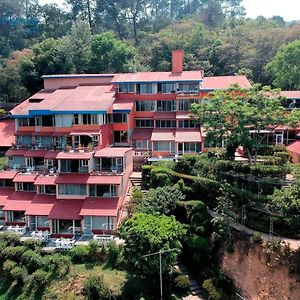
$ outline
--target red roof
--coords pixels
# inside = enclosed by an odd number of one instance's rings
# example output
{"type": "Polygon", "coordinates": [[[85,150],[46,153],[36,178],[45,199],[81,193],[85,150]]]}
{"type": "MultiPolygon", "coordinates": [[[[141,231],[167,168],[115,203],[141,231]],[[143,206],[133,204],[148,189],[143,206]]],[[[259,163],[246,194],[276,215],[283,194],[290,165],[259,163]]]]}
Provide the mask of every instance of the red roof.
{"type": "Polygon", "coordinates": [[[56,200],[56,196],[54,195],[45,195],[37,194],[32,201],[27,207],[26,211],[25,212],[26,215],[41,216],[48,216],[56,200]]]}
{"type": "Polygon", "coordinates": [[[34,183],[36,178],[39,175],[35,174],[29,174],[23,173],[19,173],[14,177],[13,182],[19,183],[17,182],[33,183],[34,183]]]}
{"type": "Polygon", "coordinates": [[[56,157],[56,159],[89,159],[91,158],[93,153],[91,152],[81,152],[77,151],[79,152],[60,152],[56,157]]]}
{"type": "Polygon", "coordinates": [[[175,130],[171,129],[153,129],[151,137],[151,141],[174,141],[175,139],[175,130]]]}
{"type": "Polygon", "coordinates": [[[48,217],[49,219],[70,220],[79,220],[82,218],[79,214],[81,210],[83,202],[82,200],[76,199],[69,199],[67,200],[56,200],[53,205],[51,210],[49,213],[48,217]]]}
{"type": "Polygon", "coordinates": [[[3,209],[3,210],[8,211],[26,211],[27,208],[30,204],[32,200],[35,196],[36,194],[33,192],[24,192],[14,191],[13,193],[8,196],[6,202],[5,200],[5,205],[3,209]]]}
{"type": "Polygon", "coordinates": [[[56,181],[57,176],[50,176],[52,175],[46,176],[42,176],[42,175],[38,177],[37,177],[34,184],[37,185],[54,185],[55,183],[55,179],[56,181]]]}
{"type": "Polygon", "coordinates": [[[94,85],[84,86],[79,86],[81,85],[71,88],[61,88],[54,90],[42,90],[37,93],[14,108],[11,112],[12,115],[28,115],[30,110],[47,110],[52,112],[83,111],[108,111],[112,106],[115,99],[114,97],[115,93],[112,89],[113,85],[92,86],[94,85]],[[39,102],[30,102],[29,99],[43,99],[39,102]]]}
{"type": "Polygon", "coordinates": [[[168,82],[191,81],[199,81],[199,83],[202,79],[202,72],[200,71],[184,71],[180,73],[164,72],[147,72],[127,73],[119,74],[115,75],[112,81],[111,80],[112,83],[143,82],[168,82]]]}
{"type": "Polygon", "coordinates": [[[114,184],[118,185],[120,184],[122,180],[122,176],[114,175],[99,175],[79,174],[63,174],[65,175],[60,174],[55,180],[55,184],[114,184]]]}
{"type": "Polygon", "coordinates": [[[29,150],[25,152],[24,157],[44,157],[47,152],[47,150],[29,150]]]}
{"type": "Polygon", "coordinates": [[[13,170],[2,170],[4,171],[0,171],[0,179],[13,179],[17,173],[17,171],[13,170]]]}
{"type": "Polygon", "coordinates": [[[15,129],[15,121],[11,119],[2,119],[4,120],[0,120],[0,147],[10,147],[12,143],[16,142],[15,141],[15,137],[14,135],[15,129]]]}
{"type": "Polygon", "coordinates": [[[150,140],[151,138],[152,133],[153,129],[137,128],[135,128],[131,136],[131,140],[150,140]]]}
{"type": "Polygon", "coordinates": [[[222,89],[226,89],[230,87],[231,85],[236,84],[243,88],[248,88],[252,87],[246,76],[242,75],[237,75],[239,76],[221,76],[205,77],[204,76],[202,89],[207,90],[222,89]]]}
{"type": "Polygon", "coordinates": [[[155,112],[153,115],[154,119],[163,119],[161,120],[168,119],[175,119],[176,117],[176,112],[155,112]]]}
{"type": "Polygon", "coordinates": [[[57,151],[47,151],[47,152],[44,157],[46,159],[55,159],[57,156],[59,152],[57,151]]]}
{"type": "Polygon", "coordinates": [[[294,142],[288,146],[287,145],[287,150],[294,153],[300,154],[300,140],[298,140],[294,142]]]}
{"type": "Polygon", "coordinates": [[[288,99],[300,99],[300,91],[281,91],[280,95],[287,98],[288,99]]]}
{"type": "Polygon", "coordinates": [[[132,148],[112,148],[106,147],[108,148],[104,148],[97,151],[96,152],[94,156],[95,157],[124,157],[127,152],[132,150],[132,148]]]}
{"type": "Polygon", "coordinates": [[[4,154],[7,156],[24,156],[24,154],[28,151],[25,149],[10,149],[4,154]]]}
{"type": "Polygon", "coordinates": [[[14,188],[0,188],[0,206],[4,206],[8,197],[14,192],[14,188]]]}
{"type": "Polygon", "coordinates": [[[82,216],[111,216],[116,217],[118,213],[118,203],[119,199],[117,198],[93,198],[91,197],[84,200],[82,208],[80,212],[81,217],[82,216]]]}
{"type": "Polygon", "coordinates": [[[177,129],[176,132],[175,137],[175,141],[178,142],[201,142],[201,137],[200,130],[198,129],[177,129]]]}
{"type": "Polygon", "coordinates": [[[126,110],[131,111],[133,108],[134,104],[134,100],[119,100],[119,99],[115,101],[113,105],[113,110],[116,111],[122,111],[126,110]]]}

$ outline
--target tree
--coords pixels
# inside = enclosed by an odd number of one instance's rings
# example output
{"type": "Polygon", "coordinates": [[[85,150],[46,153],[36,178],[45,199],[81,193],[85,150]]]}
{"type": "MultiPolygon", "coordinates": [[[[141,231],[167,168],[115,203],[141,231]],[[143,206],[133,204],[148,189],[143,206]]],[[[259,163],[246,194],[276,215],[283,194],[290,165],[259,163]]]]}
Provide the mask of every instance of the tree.
{"type": "Polygon", "coordinates": [[[32,93],[37,91],[42,88],[42,75],[59,74],[66,74],[74,72],[74,66],[71,59],[70,54],[66,48],[65,45],[61,39],[56,40],[52,38],[49,38],[40,43],[36,44],[32,47],[33,55],[29,57],[24,59],[21,63],[20,70],[22,81],[26,88],[32,93]]]}
{"type": "Polygon", "coordinates": [[[296,40],[283,46],[279,49],[277,53],[270,63],[267,64],[267,69],[270,73],[275,78],[273,82],[275,86],[284,89],[300,89],[300,40],[296,40]]]}
{"type": "Polygon", "coordinates": [[[87,277],[83,283],[83,293],[86,297],[87,299],[92,300],[101,299],[106,300],[112,299],[110,295],[112,294],[106,285],[103,279],[103,276],[94,274],[92,274],[87,277]]]}
{"type": "Polygon", "coordinates": [[[207,140],[211,146],[221,146],[222,140],[225,144],[228,158],[233,159],[236,149],[239,145],[243,146],[250,162],[254,156],[254,162],[256,162],[257,151],[266,137],[261,135],[262,130],[268,130],[269,134],[273,133],[278,125],[283,124],[287,126],[295,127],[298,123],[299,119],[299,112],[295,110],[287,112],[283,105],[282,97],[279,90],[271,90],[268,86],[261,89],[259,85],[255,85],[248,89],[242,89],[235,85],[228,89],[216,91],[209,94],[209,100],[199,104],[192,105],[192,117],[198,121],[203,126],[207,132],[207,140]]]}
{"type": "Polygon", "coordinates": [[[126,44],[120,40],[116,38],[114,34],[110,32],[107,32],[102,34],[93,36],[91,44],[92,55],[91,62],[91,70],[94,72],[123,72],[127,70],[127,66],[134,57],[135,53],[135,49],[131,46],[126,44]]]}
{"type": "Polygon", "coordinates": [[[150,189],[143,199],[139,203],[137,207],[137,211],[150,214],[158,213],[161,214],[170,215],[174,210],[176,206],[176,202],[180,200],[184,200],[184,196],[180,190],[174,187],[166,186],[162,187],[159,187],[155,189],[150,189]]]}
{"type": "Polygon", "coordinates": [[[176,220],[174,216],[160,216],[141,213],[138,213],[124,223],[119,230],[119,236],[125,240],[124,251],[124,255],[129,265],[133,267],[134,271],[140,274],[146,275],[157,274],[159,271],[159,261],[157,256],[142,257],[145,255],[162,250],[176,249],[177,250],[164,253],[162,257],[162,268],[163,272],[169,271],[171,266],[176,262],[177,255],[180,253],[181,246],[180,239],[184,236],[186,231],[180,223],[176,220]]]}

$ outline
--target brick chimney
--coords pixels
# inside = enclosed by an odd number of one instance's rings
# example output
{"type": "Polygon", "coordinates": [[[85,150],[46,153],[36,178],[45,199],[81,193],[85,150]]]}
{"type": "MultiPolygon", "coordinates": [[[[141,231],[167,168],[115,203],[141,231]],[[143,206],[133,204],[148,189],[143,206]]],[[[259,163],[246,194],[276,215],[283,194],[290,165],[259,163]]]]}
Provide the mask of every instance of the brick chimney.
{"type": "Polygon", "coordinates": [[[183,69],[183,50],[173,50],[172,53],[172,73],[182,73],[183,69]]]}

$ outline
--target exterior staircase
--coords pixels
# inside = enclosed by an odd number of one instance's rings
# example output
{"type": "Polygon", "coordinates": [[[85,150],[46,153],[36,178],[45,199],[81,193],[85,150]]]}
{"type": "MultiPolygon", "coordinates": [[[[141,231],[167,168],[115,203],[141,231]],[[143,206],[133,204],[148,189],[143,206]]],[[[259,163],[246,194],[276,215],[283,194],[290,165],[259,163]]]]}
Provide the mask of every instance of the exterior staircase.
{"type": "Polygon", "coordinates": [[[140,188],[143,193],[146,193],[147,191],[144,186],[143,184],[142,177],[142,173],[140,172],[133,172],[130,177],[130,182],[131,180],[132,187],[136,187],[140,188]]]}

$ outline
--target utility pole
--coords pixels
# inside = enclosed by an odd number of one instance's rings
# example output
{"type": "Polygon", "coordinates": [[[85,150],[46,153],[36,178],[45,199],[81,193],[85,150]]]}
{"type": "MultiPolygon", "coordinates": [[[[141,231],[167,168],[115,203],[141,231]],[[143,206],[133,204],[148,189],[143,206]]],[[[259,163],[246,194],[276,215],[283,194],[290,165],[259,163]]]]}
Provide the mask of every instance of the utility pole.
{"type": "Polygon", "coordinates": [[[172,248],[174,249],[164,250],[160,250],[157,252],[152,253],[145,255],[141,256],[144,257],[142,258],[157,255],[159,255],[159,264],[160,280],[160,299],[163,300],[163,291],[162,274],[162,260],[161,255],[165,253],[173,251],[178,250],[177,248],[172,248]]]}

